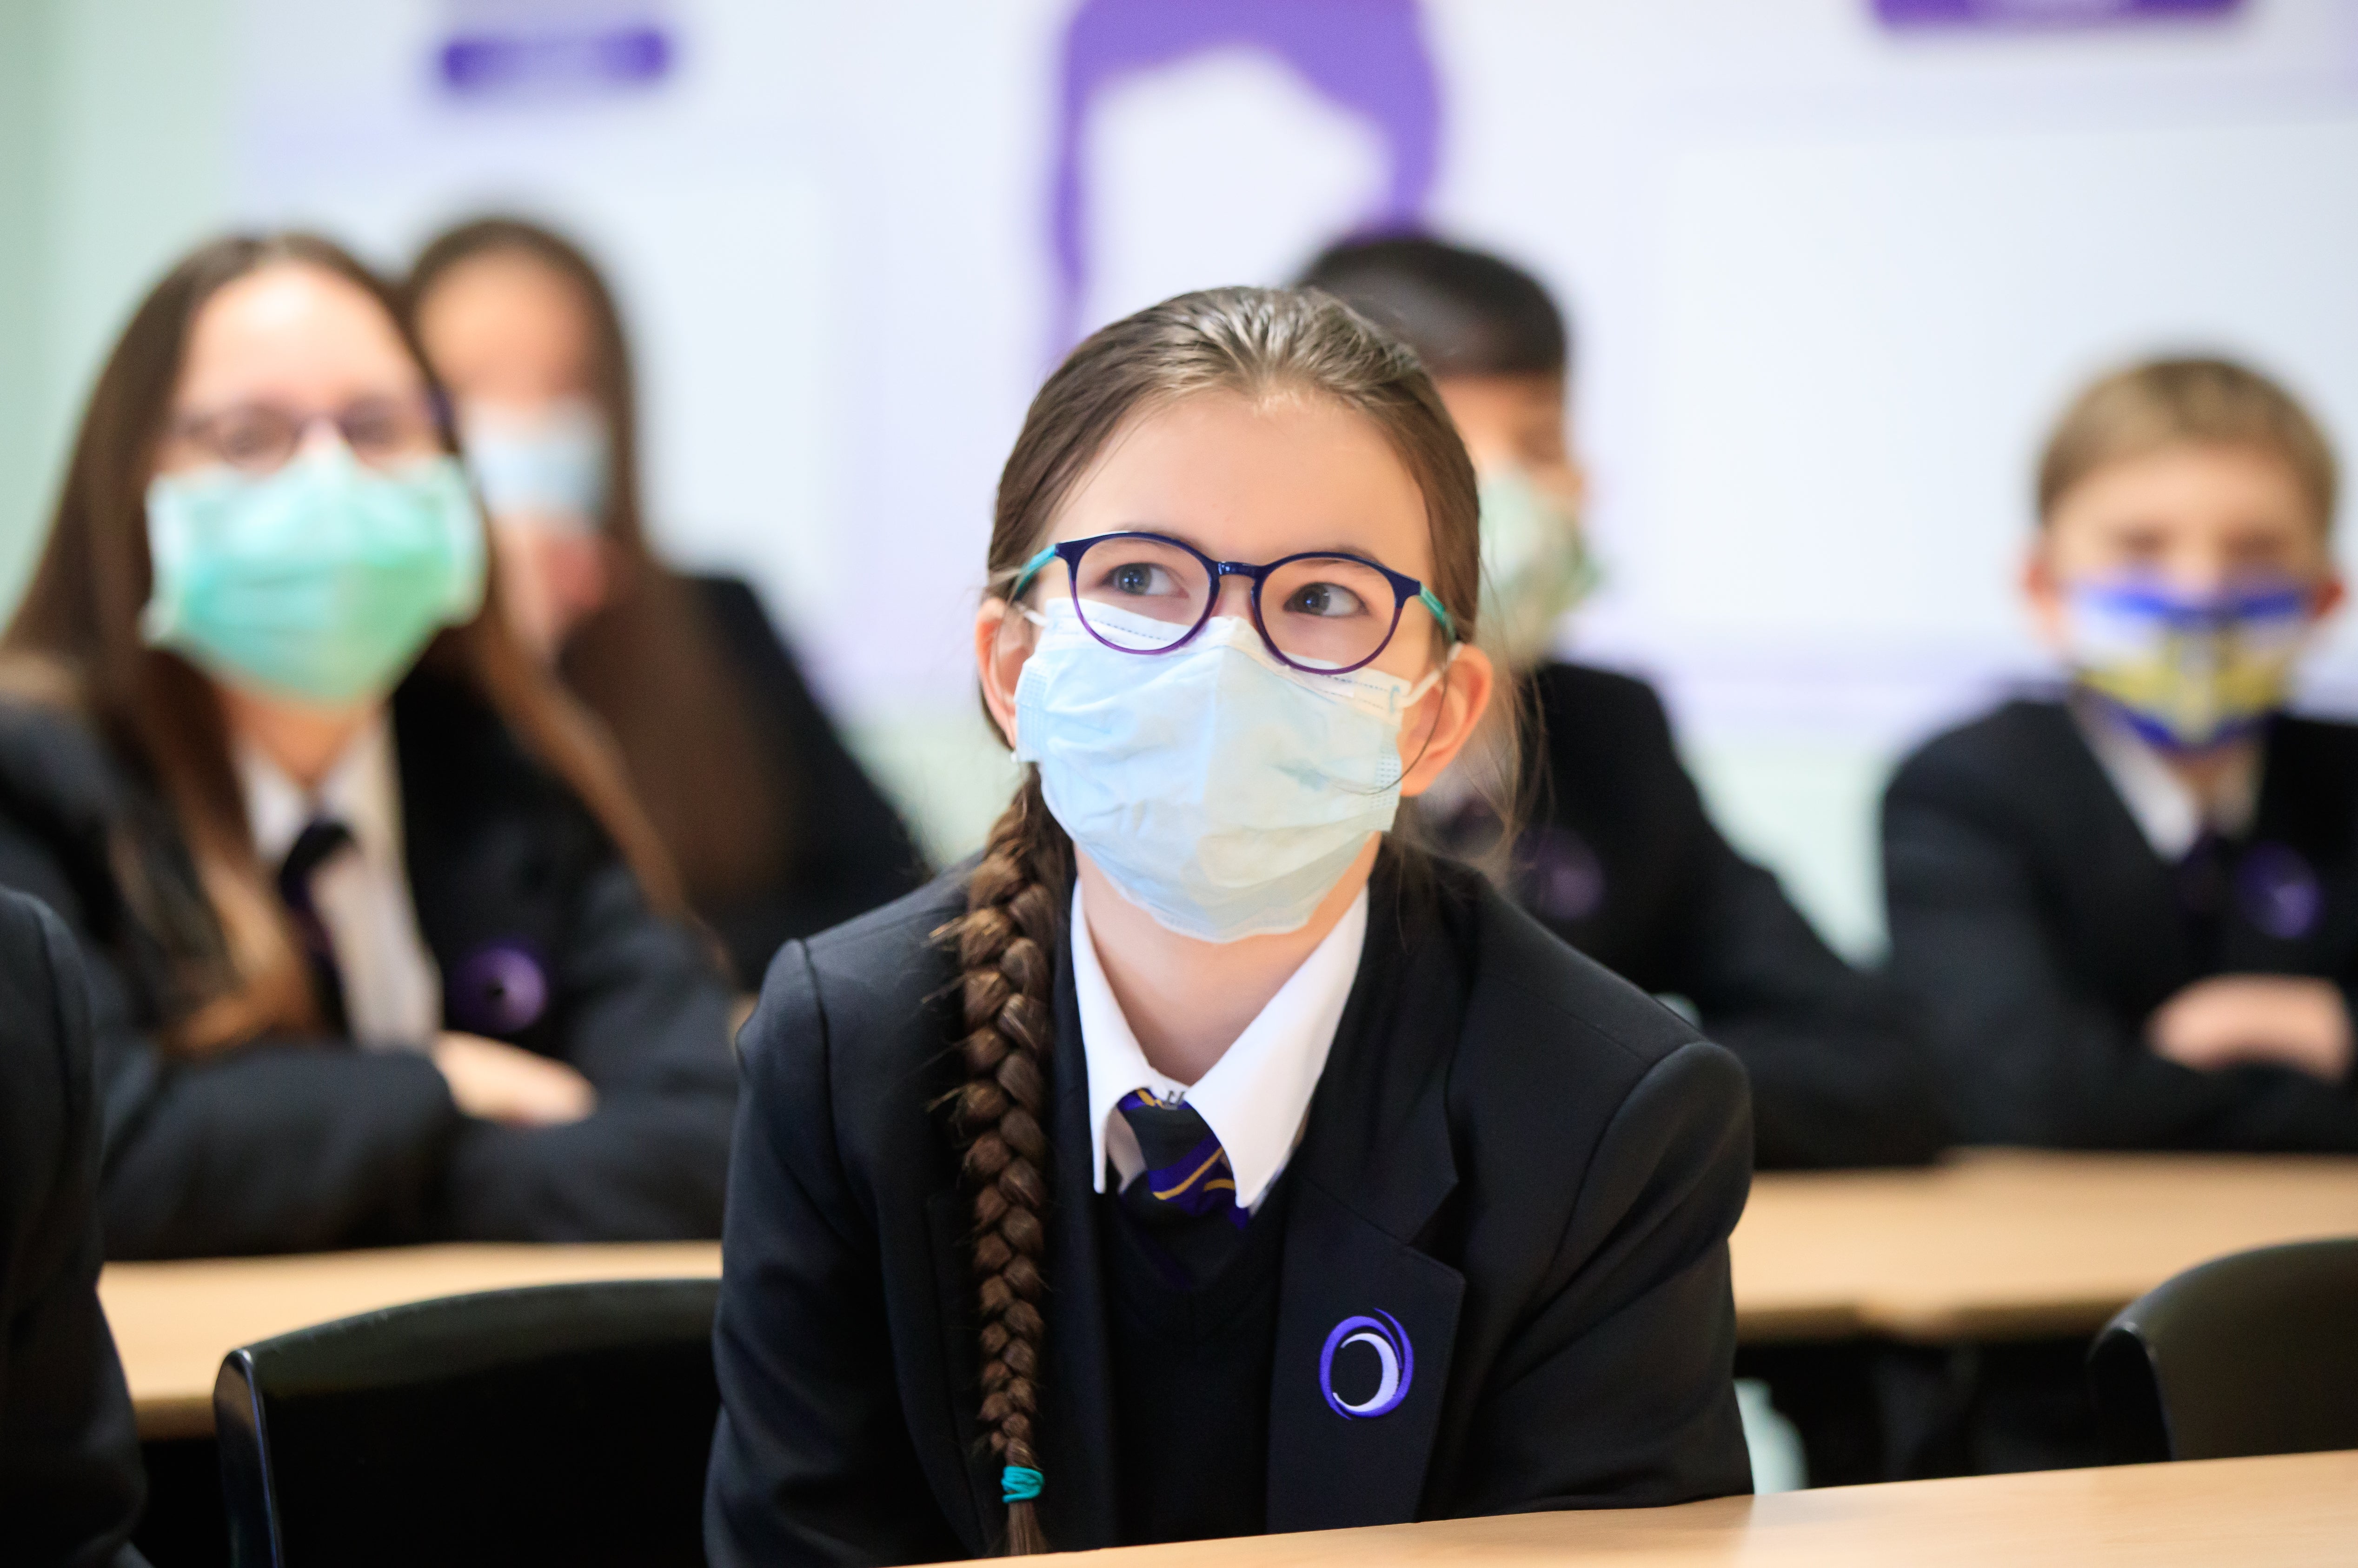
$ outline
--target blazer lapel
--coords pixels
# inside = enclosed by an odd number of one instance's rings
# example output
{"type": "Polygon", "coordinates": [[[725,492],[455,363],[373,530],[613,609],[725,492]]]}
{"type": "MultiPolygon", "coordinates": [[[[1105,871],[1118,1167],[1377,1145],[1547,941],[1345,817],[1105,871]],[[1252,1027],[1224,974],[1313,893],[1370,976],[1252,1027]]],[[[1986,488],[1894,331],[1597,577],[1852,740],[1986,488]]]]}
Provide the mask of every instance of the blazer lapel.
{"type": "Polygon", "coordinates": [[[1416,1519],[1448,1377],[1465,1280],[1413,1245],[1457,1184],[1446,1122],[1444,1052],[1463,1015],[1464,979],[1453,946],[1439,930],[1407,933],[1388,856],[1373,886],[1367,950],[1292,1170],[1270,1412],[1267,1528],[1285,1531],[1406,1521],[1416,1519]]]}

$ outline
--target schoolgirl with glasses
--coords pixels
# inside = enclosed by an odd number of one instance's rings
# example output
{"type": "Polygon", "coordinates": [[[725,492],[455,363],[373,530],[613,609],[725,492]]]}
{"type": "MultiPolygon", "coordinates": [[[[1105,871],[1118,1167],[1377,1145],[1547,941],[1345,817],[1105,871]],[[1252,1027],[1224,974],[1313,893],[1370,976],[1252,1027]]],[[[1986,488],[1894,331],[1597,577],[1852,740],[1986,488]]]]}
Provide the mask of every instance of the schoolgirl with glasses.
{"type": "Polygon", "coordinates": [[[1564,946],[1464,870],[1407,843],[1402,806],[1452,763],[1498,693],[1473,637],[1478,572],[1475,479],[1462,445],[1414,356],[1328,297],[1304,291],[1228,289],[1180,297],[1105,329],[1076,350],[1038,395],[1003,473],[975,644],[984,702],[1026,772],[980,856],[895,905],[784,950],[747,1031],[715,1357],[724,1405],[708,1487],[707,1546],[715,1563],[917,1562],[1542,1509],[1666,1503],[1748,1488],[1729,1369],[1735,1339],[1725,1241],[1747,1191],[1749,1131],[1742,1070],[1670,1012],[1564,946]]]}
{"type": "Polygon", "coordinates": [[[735,1076],[726,1034],[730,994],[709,944],[687,925],[673,869],[595,728],[515,641],[492,595],[483,523],[459,463],[445,405],[386,288],[344,252],[315,237],[224,239],[191,253],[142,303],[96,380],[41,559],[0,658],[0,883],[38,896],[66,920],[90,961],[104,1147],[102,1211],[112,1257],[295,1251],[447,1238],[580,1241],[717,1234],[735,1076]]]}

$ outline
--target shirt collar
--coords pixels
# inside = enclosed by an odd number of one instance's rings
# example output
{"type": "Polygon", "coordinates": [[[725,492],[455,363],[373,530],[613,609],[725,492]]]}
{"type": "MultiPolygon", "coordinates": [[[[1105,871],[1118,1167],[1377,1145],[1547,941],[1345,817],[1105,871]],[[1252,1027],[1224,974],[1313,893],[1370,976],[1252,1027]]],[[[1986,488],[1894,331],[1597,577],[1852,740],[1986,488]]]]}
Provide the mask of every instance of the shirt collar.
{"type": "Polygon", "coordinates": [[[375,865],[398,867],[403,863],[397,774],[389,718],[380,711],[353,737],[314,790],[307,792],[259,748],[241,739],[233,748],[257,858],[265,867],[276,866],[307,824],[320,817],[343,822],[363,858],[375,865]]]}
{"type": "Polygon", "coordinates": [[[1180,1085],[1150,1065],[1102,971],[1087,926],[1081,886],[1074,884],[1070,939],[1088,1087],[1094,1187],[1104,1193],[1109,1157],[1125,1185],[1144,1165],[1116,1102],[1133,1089],[1145,1087],[1164,1099],[1182,1098],[1201,1115],[1228,1157],[1240,1206],[1255,1209],[1282,1172],[1298,1138],[1358,969],[1368,924],[1368,892],[1363,888],[1336,925],[1309,955],[1217,1063],[1195,1085],[1180,1085]]]}
{"type": "Polygon", "coordinates": [[[2098,702],[2075,694],[2070,709],[2103,769],[2156,854],[2168,863],[2184,859],[2206,828],[2232,838],[2244,835],[2255,818],[2261,771],[2259,748],[2248,747],[2224,773],[2217,797],[2206,806],[2148,741],[2098,702]]]}

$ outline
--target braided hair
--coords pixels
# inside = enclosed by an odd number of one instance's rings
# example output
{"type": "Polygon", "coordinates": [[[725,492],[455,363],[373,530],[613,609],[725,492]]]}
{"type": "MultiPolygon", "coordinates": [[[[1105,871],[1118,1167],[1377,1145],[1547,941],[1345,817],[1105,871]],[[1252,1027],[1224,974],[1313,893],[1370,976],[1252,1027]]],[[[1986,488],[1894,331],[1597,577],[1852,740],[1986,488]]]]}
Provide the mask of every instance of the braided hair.
{"type": "MultiPolygon", "coordinates": [[[[1478,600],[1478,517],[1472,466],[1431,382],[1412,352],[1333,297],[1312,290],[1228,288],[1183,295],[1106,327],[1078,346],[1037,394],[1002,473],[997,495],[987,593],[1003,602],[1084,474],[1132,416],[1195,395],[1219,392],[1256,400],[1303,395],[1330,400],[1371,418],[1391,444],[1424,494],[1433,540],[1433,589],[1470,637],[1478,600]]],[[[1052,1154],[1047,1116],[1055,980],[1062,952],[1074,866],[1072,843],[1047,809],[1035,770],[1028,770],[1017,795],[994,827],[968,881],[967,911],[941,933],[957,957],[960,1051],[968,1076],[952,1098],[972,1197],[984,1441],[1001,1465],[1010,1556],[1049,1550],[1034,1500],[1044,1489],[1037,1422],[1043,1359],[1045,1234],[1052,1154]]]]}

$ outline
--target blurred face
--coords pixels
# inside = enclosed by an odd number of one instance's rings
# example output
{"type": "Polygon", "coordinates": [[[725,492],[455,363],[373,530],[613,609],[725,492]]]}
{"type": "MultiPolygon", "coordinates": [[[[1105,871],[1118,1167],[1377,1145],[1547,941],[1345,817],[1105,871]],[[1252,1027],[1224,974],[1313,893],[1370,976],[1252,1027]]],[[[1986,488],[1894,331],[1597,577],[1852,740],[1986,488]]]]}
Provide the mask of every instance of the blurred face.
{"type": "Polygon", "coordinates": [[[2186,597],[2210,597],[2244,585],[2285,582],[2307,592],[2313,622],[2336,609],[2343,594],[2323,527],[2287,465],[2265,450],[2237,447],[2180,446],[2119,460],[2090,474],[2059,498],[2036,543],[2025,577],[2025,590],[2042,636],[2059,650],[2066,645],[2069,595],[2075,586],[2128,580],[2162,587],[2186,597]]]}
{"type": "MultiPolygon", "coordinates": [[[[1206,395],[1146,412],[1119,433],[1070,497],[1052,526],[1050,543],[1136,529],[1177,537],[1217,560],[1264,563],[1300,552],[1332,552],[1362,557],[1431,585],[1434,564],[1422,492],[1380,431],[1362,416],[1319,399],[1280,398],[1257,405],[1229,395],[1206,395]]],[[[1449,760],[1487,696],[1490,668],[1477,650],[1463,651],[1445,687],[1425,695],[1401,730],[1404,795],[1419,793],[1449,760]]],[[[1030,645],[1027,623],[1016,618],[999,637],[1003,605],[985,604],[981,627],[986,694],[1004,732],[1014,735],[1012,692],[1030,645]]],[[[1447,644],[1426,608],[1412,601],[1402,611],[1397,631],[1369,667],[1413,681],[1438,666],[1447,644]]],[[[1044,571],[1027,598],[1035,608],[1071,593],[1065,568],[1059,561],[1044,571]]],[[[1223,579],[1215,613],[1250,618],[1249,583],[1233,576],[1223,579]]],[[[1392,604],[1388,592],[1379,612],[1388,617],[1392,604]]]]}
{"type": "MultiPolygon", "coordinates": [[[[512,433],[527,442],[591,398],[594,347],[588,305],[575,282],[527,254],[494,251],[459,263],[441,276],[419,305],[418,329],[428,356],[460,407],[471,441],[491,439],[491,432],[512,433]]],[[[611,582],[611,547],[597,530],[599,520],[572,509],[538,505],[497,507],[495,498],[494,539],[499,554],[503,606],[519,636],[545,659],[553,659],[579,622],[607,602],[611,582]]]]}
{"type": "Polygon", "coordinates": [[[1565,382],[1560,373],[1542,374],[1465,376],[1440,379],[1436,385],[1478,471],[1518,468],[1542,492],[1576,513],[1585,496],[1585,477],[1571,452],[1567,439],[1568,412],[1565,382]]]}
{"type": "Polygon", "coordinates": [[[344,440],[362,462],[388,469],[439,451],[425,382],[393,322],[374,299],[345,279],[304,263],[267,265],[219,289],[194,317],[155,472],[178,473],[221,462],[258,473],[271,471],[295,452],[344,440]]]}

